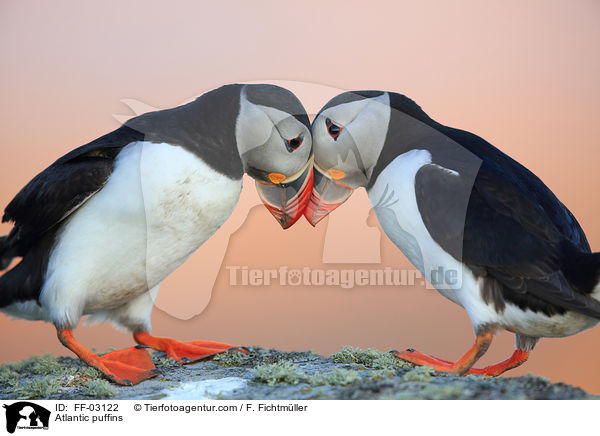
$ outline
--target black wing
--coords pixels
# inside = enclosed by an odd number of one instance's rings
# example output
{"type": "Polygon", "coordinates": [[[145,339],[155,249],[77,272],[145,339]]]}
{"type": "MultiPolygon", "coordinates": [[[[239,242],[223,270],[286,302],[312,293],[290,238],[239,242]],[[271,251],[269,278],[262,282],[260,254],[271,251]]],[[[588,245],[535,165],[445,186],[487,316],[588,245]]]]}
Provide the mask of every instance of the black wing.
{"type": "Polygon", "coordinates": [[[592,256],[582,231],[577,222],[563,204],[531,173],[522,167],[517,168],[513,160],[505,167],[496,164],[493,160],[485,158],[473,183],[460,175],[436,165],[427,165],[420,169],[415,180],[418,206],[430,234],[444,249],[469,266],[476,275],[484,278],[483,298],[495,304],[497,310],[503,310],[506,301],[534,311],[541,311],[549,315],[572,310],[591,316],[600,318],[600,303],[583,294],[591,290],[579,289],[570,279],[567,266],[572,256],[592,256]],[[468,198],[468,208],[464,209],[464,198],[468,198]],[[532,177],[536,180],[523,180],[532,177]]]}
{"type": "Polygon", "coordinates": [[[142,134],[127,126],[122,127],[88,144],[74,150],[61,158],[31,180],[16,196],[5,209],[2,222],[14,221],[14,226],[9,235],[0,239],[0,270],[7,268],[14,257],[22,257],[21,262],[0,277],[0,308],[17,301],[37,300],[43,285],[46,267],[56,231],[61,223],[104,186],[113,170],[114,159],[122,148],[132,142],[144,139],[142,134]]]}
{"type": "Polygon", "coordinates": [[[2,222],[14,222],[14,227],[5,243],[5,258],[8,251],[13,256],[23,256],[48,232],[53,229],[80,207],[94,194],[102,188],[112,172],[114,159],[121,149],[129,143],[144,139],[142,134],[126,126],[122,127],[90,143],[76,149],[59,159],[31,180],[15,197],[5,209],[2,222]]]}

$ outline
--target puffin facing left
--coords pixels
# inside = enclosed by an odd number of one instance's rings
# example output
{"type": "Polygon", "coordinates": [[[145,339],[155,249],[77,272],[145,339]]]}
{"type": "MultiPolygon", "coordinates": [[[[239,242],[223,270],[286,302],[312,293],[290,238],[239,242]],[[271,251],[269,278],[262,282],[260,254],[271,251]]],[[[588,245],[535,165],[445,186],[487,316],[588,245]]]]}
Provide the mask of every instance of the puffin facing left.
{"type": "Polygon", "coordinates": [[[134,384],[154,376],[156,371],[149,354],[140,346],[98,356],[75,340],[71,332],[83,315],[110,321],[131,331],[137,343],[161,351],[181,362],[190,362],[230,349],[230,345],[205,341],[183,342],[150,335],[150,313],[161,282],[219,229],[233,211],[242,188],[242,177],[245,171],[257,181],[259,192],[271,194],[266,205],[285,229],[301,216],[312,189],[311,137],[308,117],[299,100],[289,91],[273,85],[244,85],[234,84],[212,90],[187,105],[145,114],[130,120],[120,128],[66,154],[30,181],[6,207],[2,222],[14,222],[10,235],[0,237],[0,270],[6,269],[14,258],[21,257],[21,261],[0,277],[0,310],[12,316],[33,320],[44,320],[54,324],[60,341],[89,365],[101,370],[107,378],[118,384],[134,384]]]}

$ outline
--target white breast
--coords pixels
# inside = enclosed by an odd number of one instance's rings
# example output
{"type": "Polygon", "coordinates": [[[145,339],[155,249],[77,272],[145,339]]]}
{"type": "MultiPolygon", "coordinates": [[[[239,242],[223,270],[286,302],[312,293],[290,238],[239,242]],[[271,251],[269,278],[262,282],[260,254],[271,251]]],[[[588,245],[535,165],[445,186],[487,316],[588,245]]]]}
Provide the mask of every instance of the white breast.
{"type": "Polygon", "coordinates": [[[46,281],[40,299],[53,321],[71,323],[83,314],[115,308],[154,287],[182,263],[221,226],[231,213],[239,197],[242,182],[232,180],[210,168],[197,156],[178,146],[140,142],[126,146],[116,158],[114,170],[104,188],[84,204],[69,220],[61,230],[49,261],[46,281]]]}
{"type": "MultiPolygon", "coordinates": [[[[484,304],[480,307],[475,307],[470,294],[479,293],[479,287],[472,273],[437,244],[430,235],[422,219],[418,208],[415,191],[415,177],[418,170],[424,165],[431,163],[431,154],[425,150],[412,150],[399,156],[383,170],[368,193],[376,214],[385,233],[394,243],[420,271],[427,280],[443,295],[466,309],[475,326],[497,316],[492,308],[484,304]]],[[[482,300],[478,295],[477,300],[482,300]]]]}

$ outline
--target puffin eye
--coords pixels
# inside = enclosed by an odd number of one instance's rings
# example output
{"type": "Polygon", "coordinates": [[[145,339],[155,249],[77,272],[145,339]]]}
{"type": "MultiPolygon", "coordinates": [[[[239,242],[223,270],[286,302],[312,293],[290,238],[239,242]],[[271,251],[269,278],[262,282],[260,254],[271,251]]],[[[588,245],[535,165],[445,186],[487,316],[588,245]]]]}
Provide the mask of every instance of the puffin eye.
{"type": "Polygon", "coordinates": [[[291,153],[292,152],[302,145],[304,135],[300,133],[300,135],[294,138],[285,141],[287,150],[291,153]]]}
{"type": "Polygon", "coordinates": [[[327,117],[325,121],[327,129],[327,130],[330,136],[335,140],[337,140],[337,139],[340,134],[342,130],[342,127],[335,124],[328,118],[327,117]]]}

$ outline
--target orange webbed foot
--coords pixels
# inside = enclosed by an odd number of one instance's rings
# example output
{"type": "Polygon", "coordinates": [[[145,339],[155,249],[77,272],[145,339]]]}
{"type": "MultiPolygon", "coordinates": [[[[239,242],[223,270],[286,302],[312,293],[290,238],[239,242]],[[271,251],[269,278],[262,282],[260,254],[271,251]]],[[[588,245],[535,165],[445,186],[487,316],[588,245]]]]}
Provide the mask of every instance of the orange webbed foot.
{"type": "Polygon", "coordinates": [[[454,362],[437,358],[423,354],[413,349],[408,349],[402,352],[394,351],[391,353],[396,357],[419,366],[429,366],[439,372],[445,372],[460,375],[464,375],[470,370],[472,366],[487,350],[493,338],[493,333],[482,334],[477,336],[475,344],[458,360],[454,362]]]}
{"type": "Polygon", "coordinates": [[[146,332],[134,333],[134,339],[139,343],[160,351],[166,352],[167,356],[181,363],[191,363],[231,350],[246,353],[248,352],[243,348],[223,343],[208,341],[195,341],[183,342],[173,339],[153,336],[146,332]]]}
{"type": "Polygon", "coordinates": [[[511,369],[513,369],[521,365],[527,361],[530,353],[529,351],[519,350],[515,350],[511,357],[501,362],[482,368],[471,368],[467,374],[471,374],[491,376],[498,376],[511,369]]]}
{"type": "Polygon", "coordinates": [[[101,356],[97,356],[97,362],[91,364],[104,373],[105,376],[115,383],[122,385],[135,385],[145,380],[156,376],[158,372],[148,352],[144,348],[133,347],[122,350],[113,351],[101,356]]]}
{"type": "Polygon", "coordinates": [[[60,341],[86,363],[102,372],[105,377],[116,384],[125,385],[134,385],[142,381],[156,376],[158,372],[148,352],[142,347],[133,347],[122,350],[113,351],[101,356],[97,355],[83,346],[75,340],[70,330],[62,330],[57,332],[60,341]]]}
{"type": "Polygon", "coordinates": [[[391,354],[400,359],[414,364],[418,366],[428,366],[439,372],[453,372],[453,368],[454,362],[436,358],[419,352],[413,349],[409,349],[402,351],[391,351],[391,354]]]}

